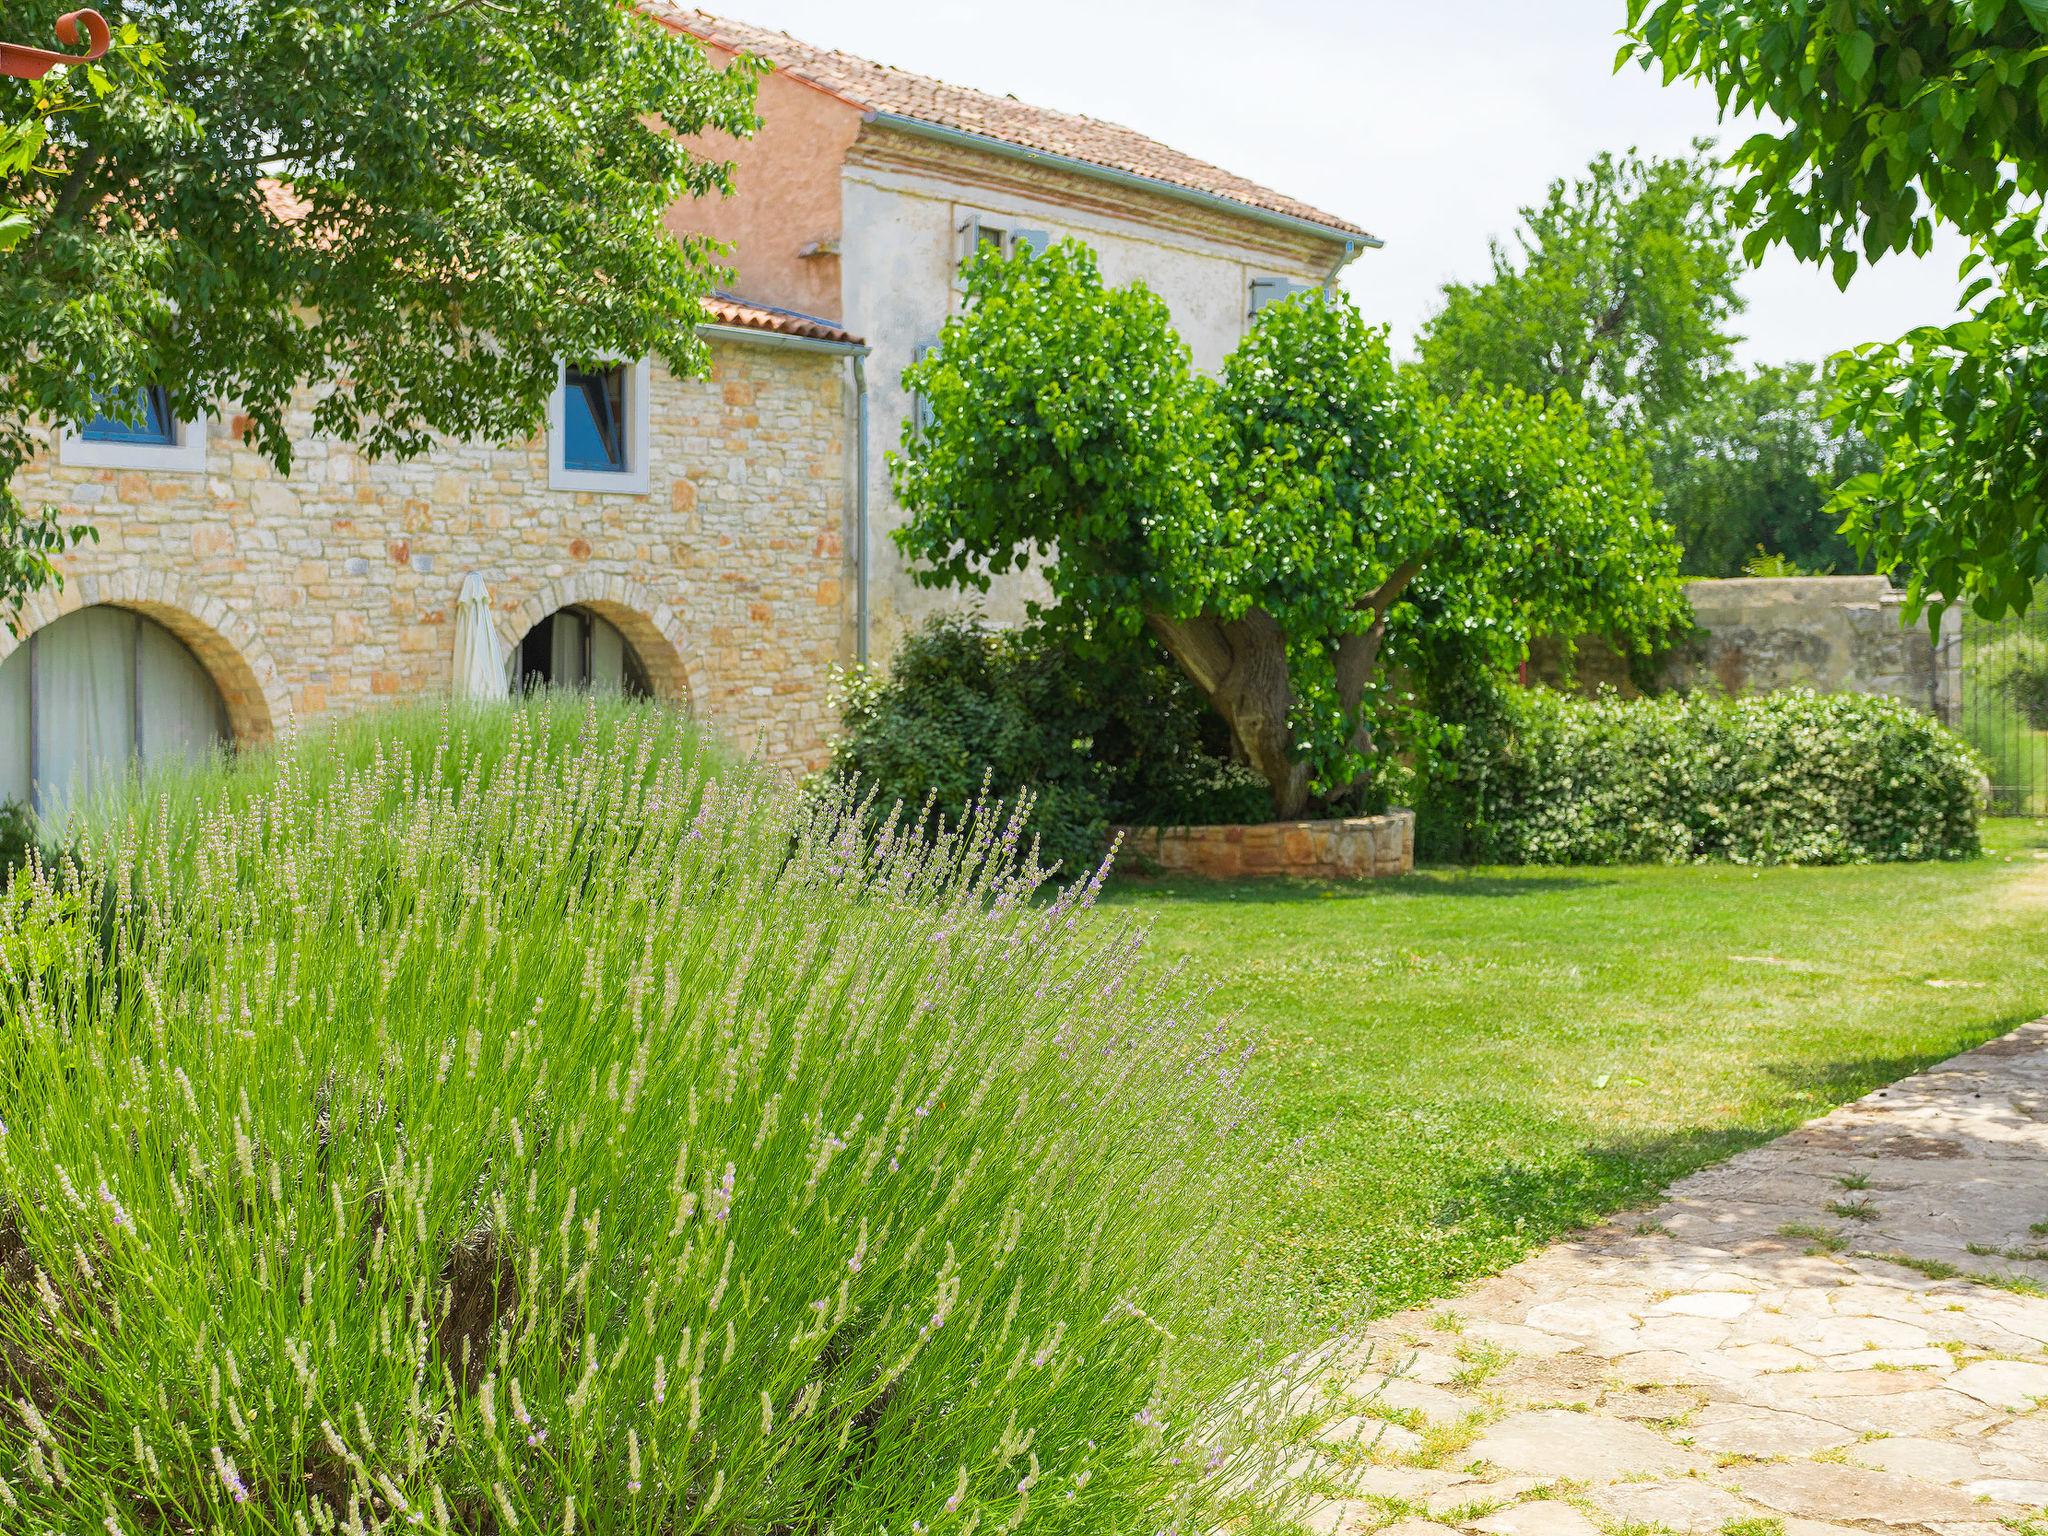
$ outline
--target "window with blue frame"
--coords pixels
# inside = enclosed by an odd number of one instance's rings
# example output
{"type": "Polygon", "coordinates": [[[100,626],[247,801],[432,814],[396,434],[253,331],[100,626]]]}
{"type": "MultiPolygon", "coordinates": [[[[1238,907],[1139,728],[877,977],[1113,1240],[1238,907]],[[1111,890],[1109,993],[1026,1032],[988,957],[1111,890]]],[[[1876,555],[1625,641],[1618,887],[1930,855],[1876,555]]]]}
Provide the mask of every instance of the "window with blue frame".
{"type": "Polygon", "coordinates": [[[97,392],[94,399],[101,412],[82,425],[78,435],[85,441],[146,446],[178,446],[177,422],[170,409],[166,392],[160,386],[148,386],[132,391],[124,401],[119,392],[97,392]]]}
{"type": "Polygon", "coordinates": [[[591,371],[569,366],[564,371],[564,400],[562,430],[563,469],[580,472],[623,473],[629,470],[625,421],[626,407],[626,369],[620,365],[591,371]]]}

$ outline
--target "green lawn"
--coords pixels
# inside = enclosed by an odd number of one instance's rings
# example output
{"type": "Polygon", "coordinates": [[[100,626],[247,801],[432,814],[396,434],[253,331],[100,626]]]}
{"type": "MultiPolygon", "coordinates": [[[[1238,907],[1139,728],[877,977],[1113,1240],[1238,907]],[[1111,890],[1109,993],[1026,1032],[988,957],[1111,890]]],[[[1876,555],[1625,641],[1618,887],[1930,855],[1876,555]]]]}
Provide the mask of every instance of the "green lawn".
{"type": "Polygon", "coordinates": [[[1963,863],[1825,868],[1440,869],[1342,890],[1304,882],[1119,881],[1105,905],[1151,924],[1153,964],[1189,963],[1194,976],[1219,983],[1211,1006],[1239,1018],[1263,1042],[1263,1068],[1290,1131],[1303,1139],[1300,1179],[1278,1191],[1251,1263],[1321,1320],[1413,1303],[1508,1264],[1529,1247],[1642,1199],[1683,1173],[1765,1139],[1833,1106],[2048,1011],[2048,821],[1991,822],[1983,858],[1963,863]]]}

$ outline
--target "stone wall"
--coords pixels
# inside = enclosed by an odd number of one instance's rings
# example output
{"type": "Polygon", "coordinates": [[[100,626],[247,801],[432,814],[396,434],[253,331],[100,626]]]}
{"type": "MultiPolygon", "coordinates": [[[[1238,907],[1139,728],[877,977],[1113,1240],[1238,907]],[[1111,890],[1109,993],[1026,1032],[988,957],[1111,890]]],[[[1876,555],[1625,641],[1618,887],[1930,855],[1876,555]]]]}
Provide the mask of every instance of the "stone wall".
{"type": "MultiPolygon", "coordinates": [[[[1938,646],[1923,625],[1903,623],[1903,598],[1882,576],[1751,578],[1692,581],[1684,588],[1699,630],[1660,661],[1656,675],[1663,686],[1681,689],[1713,687],[1732,693],[1758,693],[1793,686],[1894,696],[1953,724],[1959,704],[1960,652],[1952,617],[1938,646]]],[[[1532,658],[1532,677],[1552,684],[1572,680],[1588,692],[1603,685],[1631,695],[1637,691],[1625,663],[1604,641],[1581,641],[1576,659],[1568,668],[1558,645],[1540,645],[1532,658]]]]}
{"type": "MultiPolygon", "coordinates": [[[[297,459],[288,479],[240,441],[233,416],[209,424],[203,472],[61,466],[53,444],[16,484],[26,504],[55,503],[100,533],[65,560],[66,585],[27,604],[25,630],[89,602],[140,607],[185,639],[220,685],[238,741],[260,742],[287,722],[445,691],[452,676],[454,600],[466,571],[481,571],[490,588],[501,642],[507,650],[550,611],[577,603],[604,614],[628,637],[658,694],[685,702],[724,735],[785,765],[819,765],[833,727],[828,695],[830,668],[850,655],[849,546],[852,416],[845,362],[836,356],[717,340],[709,379],[677,382],[655,363],[650,390],[650,490],[642,495],[550,490],[545,439],[510,447],[452,445],[408,464],[369,464],[348,446],[315,437],[303,407],[296,428],[297,459]]],[[[0,661],[19,642],[0,627],[0,661]]]]}
{"type": "Polygon", "coordinates": [[[1124,828],[1121,866],[1214,878],[1282,876],[1328,880],[1349,880],[1388,877],[1411,873],[1414,859],[1414,817],[1411,811],[1399,810],[1374,817],[1200,826],[1124,828]]]}

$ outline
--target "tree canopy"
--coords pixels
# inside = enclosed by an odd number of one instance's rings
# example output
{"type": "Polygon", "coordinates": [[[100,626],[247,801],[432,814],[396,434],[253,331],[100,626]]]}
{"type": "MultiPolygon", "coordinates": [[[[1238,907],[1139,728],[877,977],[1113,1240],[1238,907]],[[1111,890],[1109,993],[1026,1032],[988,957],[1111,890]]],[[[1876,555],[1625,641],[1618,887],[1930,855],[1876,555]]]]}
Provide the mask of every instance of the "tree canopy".
{"type": "Polygon", "coordinates": [[[1511,385],[1531,394],[1565,393],[1612,430],[1651,429],[1696,399],[1704,379],[1726,366],[1735,339],[1729,325],[1743,306],[1736,287],[1740,266],[1717,167],[1701,142],[1689,158],[1600,154],[1579,179],[1552,181],[1542,204],[1524,208],[1513,246],[1492,243],[1492,275],[1483,283],[1446,285],[1441,310],[1424,325],[1418,338],[1418,366],[1438,393],[1457,394],[1474,378],[1489,386],[1511,385]]]}
{"type": "Polygon", "coordinates": [[[2039,404],[2047,378],[2041,358],[2048,293],[2035,211],[2048,184],[2048,0],[1630,0],[1625,60],[1712,85],[1725,112],[1762,114],[1770,124],[1736,150],[1735,213],[1751,226],[1744,247],[1752,259],[1774,244],[1828,267],[1845,285],[1861,263],[1902,251],[1927,252],[1939,223],[1970,239],[1968,318],[1861,350],[1838,367],[1841,413],[1881,450],[1882,467],[1846,482],[1838,501],[1850,532],[1883,568],[1906,571],[1909,601],[1933,610],[1966,599],[1986,617],[2025,607],[2048,568],[2048,430],[2039,404]]]}
{"type": "MultiPolygon", "coordinates": [[[[143,384],[161,387],[181,417],[234,400],[255,445],[281,470],[291,466],[290,410],[295,387],[316,385],[311,427],[374,456],[419,454],[439,437],[516,440],[540,426],[560,358],[658,355],[681,372],[701,366],[701,300],[714,280],[718,251],[664,225],[677,200],[729,190],[729,167],[692,153],[685,140],[708,129],[743,135],[755,126],[753,66],[713,69],[701,51],[618,0],[501,0],[417,8],[375,0],[167,0],[136,11],[135,24],[160,61],[152,89],[111,89],[77,111],[54,112],[31,82],[0,82],[0,122],[39,124],[39,157],[0,167],[0,201],[33,226],[0,264],[0,522],[21,511],[8,488],[46,422],[79,422],[143,384]]],[[[65,0],[10,6],[9,27],[46,33],[65,0]]]]}
{"type": "Polygon", "coordinates": [[[1874,466],[1875,452],[1859,433],[1842,433],[1824,414],[1822,382],[1812,365],[1795,363],[1729,370],[1710,380],[1696,400],[1673,416],[1650,444],[1652,473],[1664,498],[1664,512],[1684,547],[1683,569],[1689,576],[1736,576],[1760,552],[1801,570],[1850,572],[1859,568],[1859,555],[1830,508],[1830,496],[1843,481],[1874,466]]]}
{"type": "Polygon", "coordinates": [[[1381,652],[1424,602],[1445,621],[1489,638],[1491,655],[1512,660],[1536,628],[1571,634],[1596,627],[1642,643],[1677,616],[1676,555],[1636,449],[1595,431],[1574,403],[1506,388],[1444,401],[1397,375],[1384,338],[1341,296],[1310,293],[1267,308],[1215,380],[1197,375],[1162,300],[1140,284],[1108,288],[1087,248],[1065,241],[1038,255],[982,256],[968,271],[968,305],[904,381],[924,398],[928,424],[890,457],[892,479],[911,520],[895,536],[926,584],[986,589],[990,576],[1041,560],[1053,599],[1037,615],[1085,648],[1150,633],[1205,694],[1272,791],[1276,815],[1357,802],[1383,762],[1374,734],[1400,717],[1381,652]]]}

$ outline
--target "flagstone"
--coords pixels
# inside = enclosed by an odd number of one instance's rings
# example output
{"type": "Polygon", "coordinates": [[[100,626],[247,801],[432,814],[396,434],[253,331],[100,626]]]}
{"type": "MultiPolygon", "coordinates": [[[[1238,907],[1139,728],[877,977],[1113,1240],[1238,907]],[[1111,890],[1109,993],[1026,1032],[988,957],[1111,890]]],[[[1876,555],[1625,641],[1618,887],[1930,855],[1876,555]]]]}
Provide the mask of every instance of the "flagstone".
{"type": "MultiPolygon", "coordinates": [[[[1443,1424],[1481,1407],[1498,1415],[1442,1469],[1395,1465],[1396,1448],[1422,1445],[1412,1431],[1359,1416],[1349,1426],[1388,1436],[1375,1460],[1351,1455],[1346,1484],[1429,1514],[1390,1526],[1398,1536],[1596,1536],[1621,1530],[1718,1533],[1741,1522],[1775,1521],[1791,1536],[2007,1536],[2048,1500],[2048,1301],[1957,1278],[1937,1280],[1906,1263],[1819,1252],[1780,1228],[1824,1223],[1860,1248],[1987,1274],[2002,1266],[1983,1252],[2028,1241],[2048,1202],[2048,1019],[1682,1180],[1650,1215],[1626,1214],[1442,1301],[1369,1326],[1374,1353],[1348,1361],[1352,1393],[1378,1392],[1381,1408],[1443,1424]],[[1867,1169],[1878,1221],[1851,1223],[1828,1213],[1846,1171],[1867,1169]],[[1458,1353],[1480,1342],[1510,1356],[1469,1388],[1458,1353]]],[[[1349,1536],[1390,1519],[1385,1501],[1362,1523],[1316,1527],[1349,1536]]]]}
{"type": "Polygon", "coordinates": [[[1958,1370],[1946,1381],[1949,1388],[1984,1402],[2015,1410],[2025,1410],[2041,1400],[2048,1400],[2048,1366],[2008,1360],[1977,1361],[1958,1370]]]}
{"type": "Polygon", "coordinates": [[[1724,1526],[1754,1515],[1755,1507],[1710,1483],[1694,1480],[1619,1483],[1590,1491],[1589,1500],[1614,1522],[1647,1525],[1678,1533],[1719,1532],[1724,1526]]]}
{"type": "Polygon", "coordinates": [[[1982,1518],[1987,1511],[1966,1493],[1922,1480],[1838,1463],[1792,1462],[1734,1468],[1728,1478],[1745,1496],[1777,1513],[1819,1518],[1851,1519],[1888,1525],[1909,1525],[1947,1519],[1982,1518]]]}
{"type": "Polygon", "coordinates": [[[1511,1471],[1579,1481],[1605,1481],[1638,1474],[1680,1472],[1702,1468],[1703,1459],[1674,1445],[1656,1433],[1634,1424],[1561,1409],[1518,1412],[1490,1427],[1469,1448],[1469,1457],[1511,1471]]]}
{"type": "Polygon", "coordinates": [[[1539,1500],[1517,1505],[1468,1524],[1469,1530],[1495,1536],[1600,1536],[1598,1527],[1571,1505],[1555,1500],[1539,1500]]]}
{"type": "Polygon", "coordinates": [[[1700,1411],[1680,1432],[1695,1448],[1712,1453],[1762,1457],[1786,1455],[1808,1455],[1856,1443],[1858,1433],[1809,1415],[1742,1404],[1714,1404],[1700,1411]]]}
{"type": "Polygon", "coordinates": [[[1934,1440],[1908,1436],[1858,1444],[1848,1454],[1850,1461],[1871,1469],[1945,1483],[1960,1483],[1985,1476],[1988,1469],[1982,1452],[1966,1442],[1934,1440]]]}

